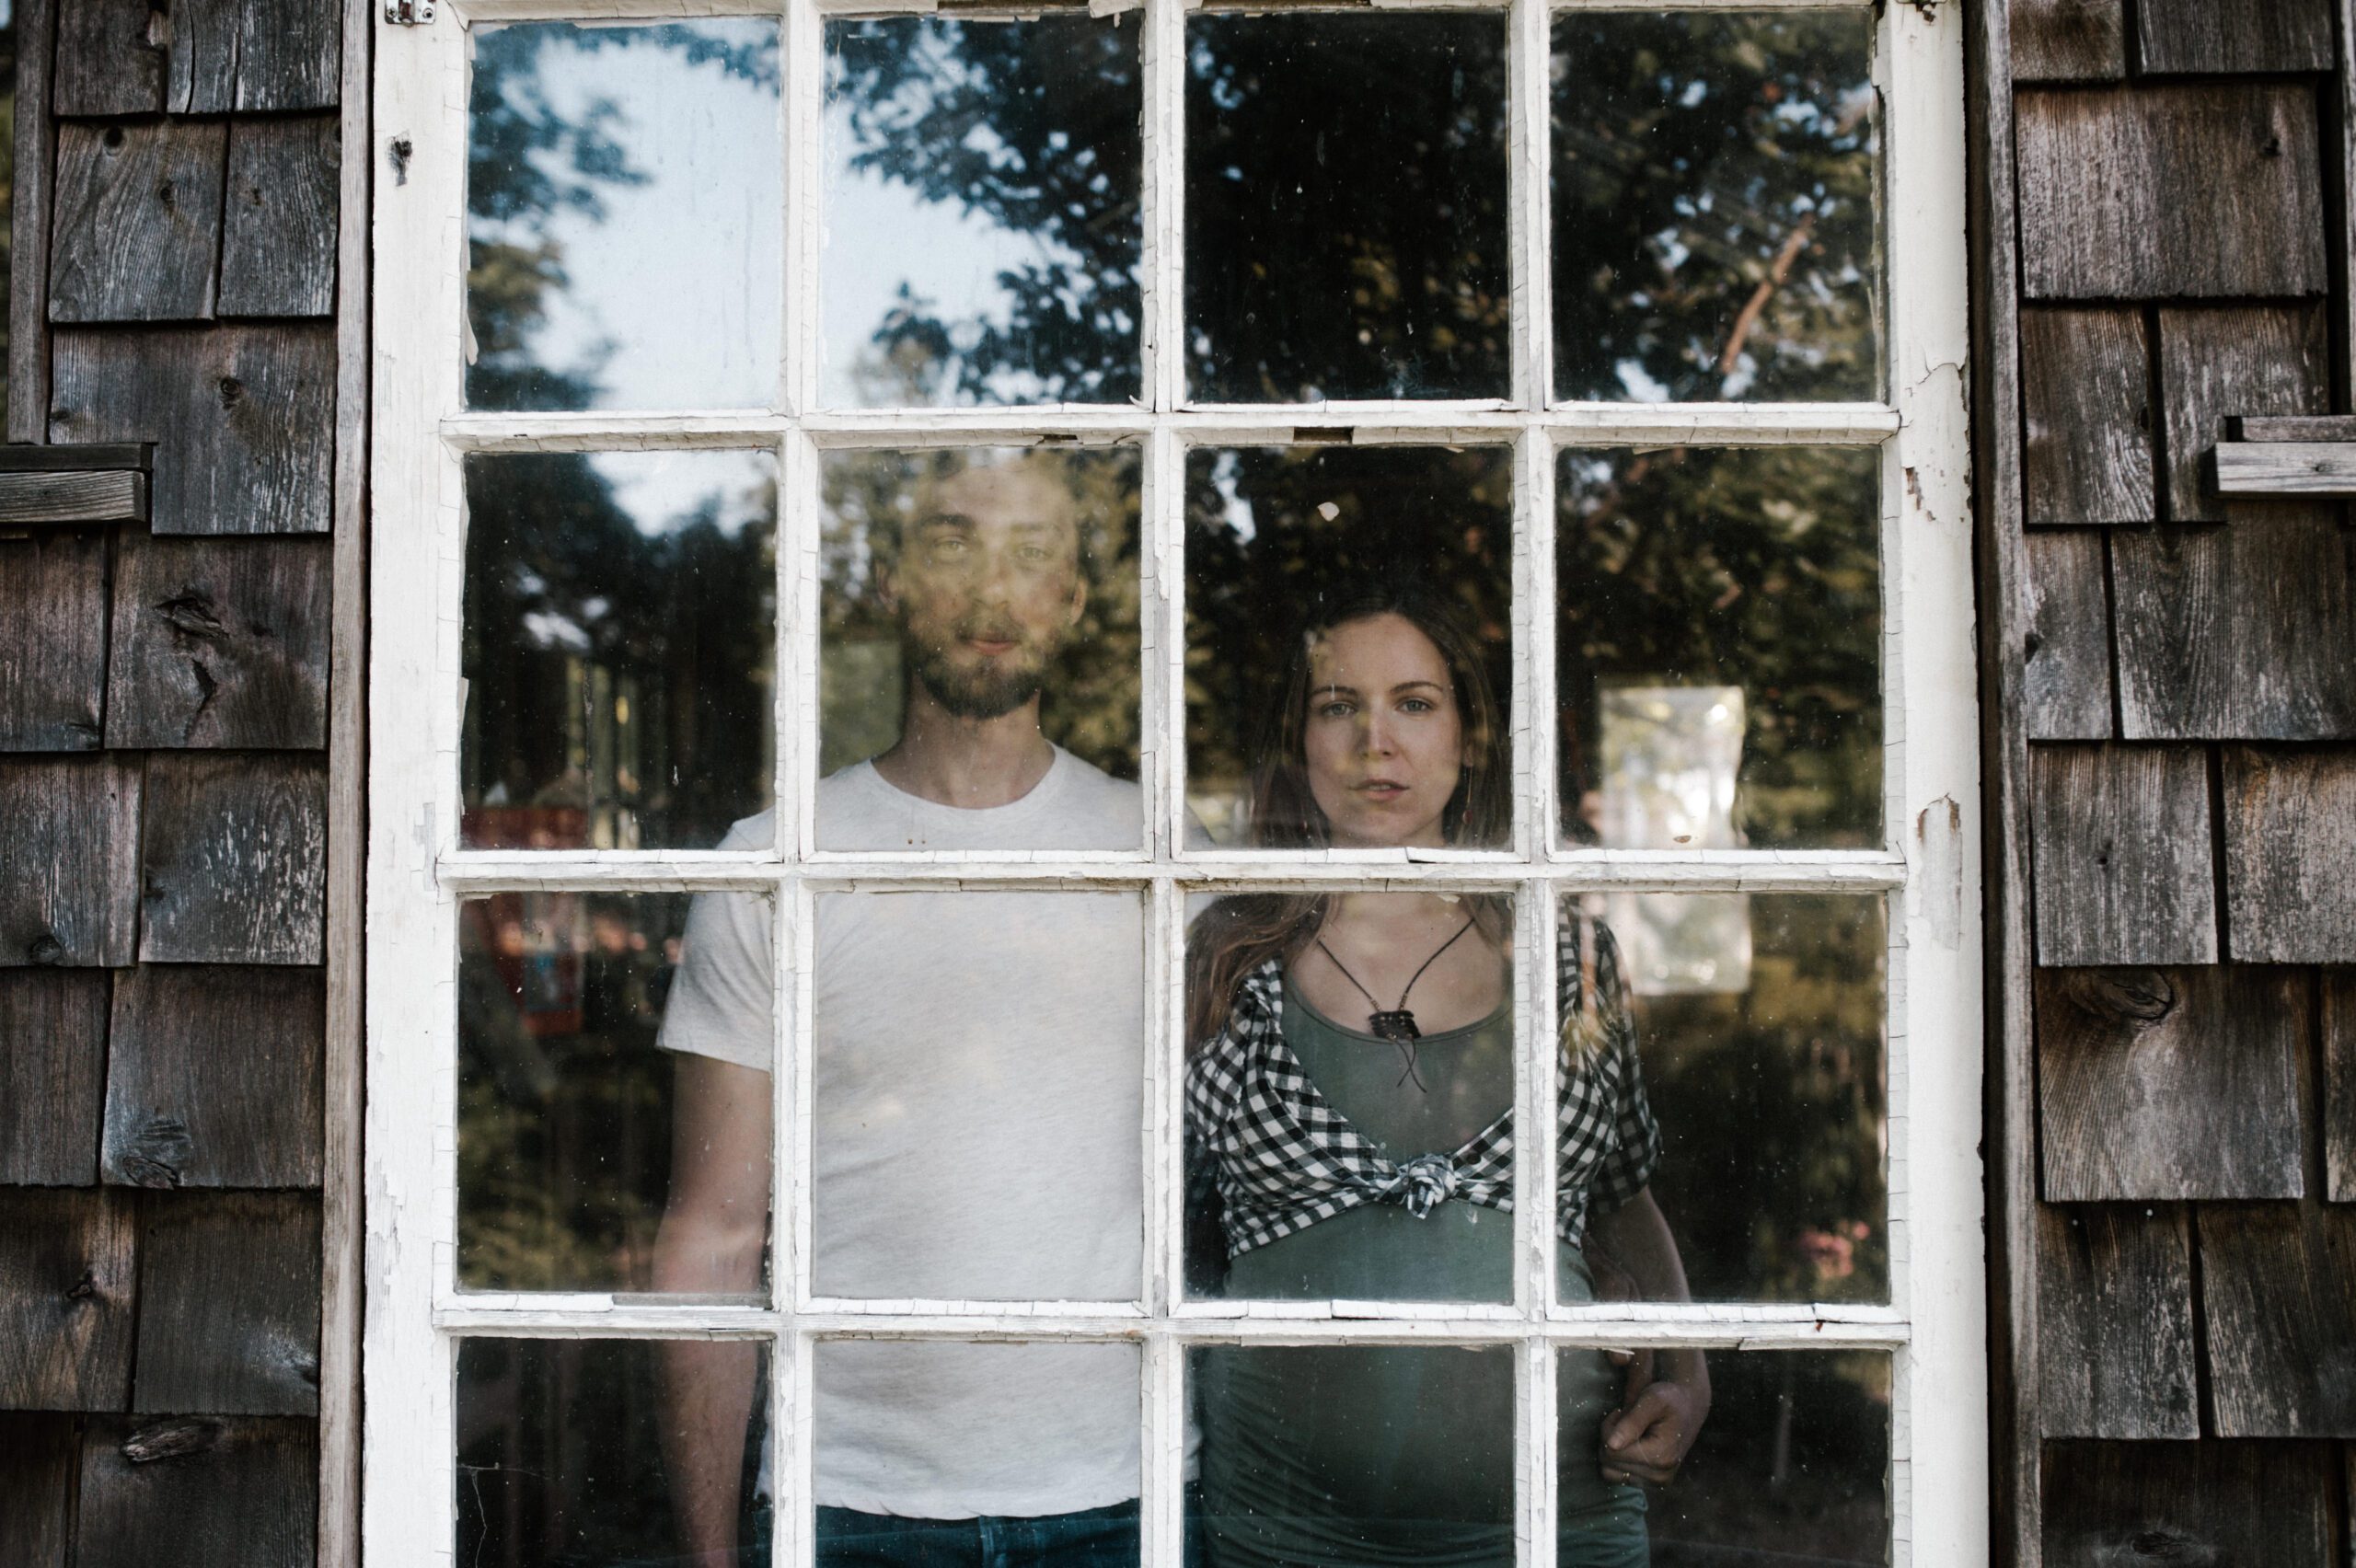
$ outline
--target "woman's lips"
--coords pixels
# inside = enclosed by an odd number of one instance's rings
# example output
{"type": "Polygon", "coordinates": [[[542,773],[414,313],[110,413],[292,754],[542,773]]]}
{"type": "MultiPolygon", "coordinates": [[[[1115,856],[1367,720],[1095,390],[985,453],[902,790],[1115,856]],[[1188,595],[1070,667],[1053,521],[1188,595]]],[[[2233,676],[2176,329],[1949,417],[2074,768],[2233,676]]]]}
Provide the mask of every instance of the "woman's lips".
{"type": "Polygon", "coordinates": [[[1398,782],[1385,779],[1368,781],[1354,787],[1355,791],[1379,801],[1392,801],[1407,792],[1407,787],[1398,782]]]}

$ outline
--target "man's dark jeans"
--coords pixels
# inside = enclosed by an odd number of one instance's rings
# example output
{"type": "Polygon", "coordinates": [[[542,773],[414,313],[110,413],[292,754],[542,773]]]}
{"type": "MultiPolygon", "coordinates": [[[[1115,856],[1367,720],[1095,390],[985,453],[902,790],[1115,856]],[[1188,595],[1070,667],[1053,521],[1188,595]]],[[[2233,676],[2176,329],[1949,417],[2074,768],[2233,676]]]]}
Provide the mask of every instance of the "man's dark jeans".
{"type": "Polygon", "coordinates": [[[815,1518],[816,1568],[1134,1568],[1139,1559],[1138,1507],[1133,1501],[1091,1510],[1035,1517],[987,1516],[951,1520],[902,1518],[821,1505],[815,1518]]]}

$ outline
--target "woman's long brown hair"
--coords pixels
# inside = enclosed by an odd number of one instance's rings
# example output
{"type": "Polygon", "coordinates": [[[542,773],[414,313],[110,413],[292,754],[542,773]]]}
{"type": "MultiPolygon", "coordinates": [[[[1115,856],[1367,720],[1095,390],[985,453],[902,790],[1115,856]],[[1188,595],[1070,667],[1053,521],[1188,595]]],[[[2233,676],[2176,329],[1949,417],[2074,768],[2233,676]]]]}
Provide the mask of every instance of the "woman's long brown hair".
{"type": "MultiPolygon", "coordinates": [[[[1477,642],[1445,600],[1415,584],[1381,584],[1345,594],[1303,620],[1294,636],[1282,682],[1262,722],[1252,777],[1249,841],[1258,847],[1322,847],[1331,844],[1331,826],[1308,785],[1305,745],[1315,642],[1343,626],[1381,615],[1397,615],[1424,632],[1448,665],[1462,734],[1464,760],[1457,787],[1443,812],[1442,824],[1449,844],[1473,848],[1505,844],[1511,828],[1510,759],[1505,754],[1507,726],[1477,642]]],[[[1269,958],[1288,958],[1305,946],[1323,923],[1332,897],[1322,894],[1265,894],[1224,897],[1198,917],[1190,931],[1187,956],[1187,1040],[1190,1052],[1207,1045],[1225,1027],[1239,985],[1269,958]]],[[[1472,900],[1472,913],[1493,943],[1510,938],[1510,903],[1499,896],[1484,894],[1472,900]]]]}

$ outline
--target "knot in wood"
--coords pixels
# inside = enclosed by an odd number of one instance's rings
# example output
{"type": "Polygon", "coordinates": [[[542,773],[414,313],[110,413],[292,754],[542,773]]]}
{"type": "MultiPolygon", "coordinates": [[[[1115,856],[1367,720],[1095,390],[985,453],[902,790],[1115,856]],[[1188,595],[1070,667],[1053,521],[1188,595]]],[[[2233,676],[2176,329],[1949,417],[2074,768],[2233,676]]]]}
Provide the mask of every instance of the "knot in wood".
{"type": "Polygon", "coordinates": [[[217,1446],[225,1430],[221,1422],[206,1419],[181,1419],[156,1424],[128,1435],[121,1446],[121,1453],[132,1464],[144,1464],[201,1453],[217,1446]]]}
{"type": "Polygon", "coordinates": [[[93,1272],[86,1268],[79,1279],[64,1292],[68,1300],[78,1301],[90,1299],[98,1295],[98,1285],[93,1272]]]}
{"type": "Polygon", "coordinates": [[[63,963],[67,955],[65,947],[53,933],[45,931],[29,943],[26,950],[29,962],[35,966],[55,966],[63,963]]]}
{"type": "Polygon", "coordinates": [[[2159,1021],[2174,1010],[2178,997],[2172,979],[2154,969],[2084,969],[2071,972],[2065,992],[2083,1011],[2108,1022],[2131,1021],[2147,1024],[2159,1021]]]}
{"type": "Polygon", "coordinates": [[[177,1188],[181,1182],[181,1173],[193,1153],[193,1143],[185,1123],[162,1114],[153,1114],[128,1144],[117,1162],[121,1175],[133,1184],[149,1189],[177,1188]]]}
{"type": "Polygon", "coordinates": [[[189,586],[168,598],[157,602],[154,608],[176,630],[189,636],[208,640],[217,640],[226,635],[226,629],[210,598],[198,589],[189,586]]]}

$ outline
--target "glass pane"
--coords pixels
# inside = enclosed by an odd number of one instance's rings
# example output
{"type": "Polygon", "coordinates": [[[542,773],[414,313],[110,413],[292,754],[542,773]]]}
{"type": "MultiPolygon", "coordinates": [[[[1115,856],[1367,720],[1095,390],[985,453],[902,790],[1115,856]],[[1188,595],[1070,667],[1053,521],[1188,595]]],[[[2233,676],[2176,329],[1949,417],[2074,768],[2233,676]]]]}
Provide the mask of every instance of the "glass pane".
{"type": "Polygon", "coordinates": [[[828,24],[826,225],[822,265],[821,397],[830,406],[1126,402],[1140,393],[1141,139],[1137,16],[987,21],[908,17],[828,24]]]}
{"type": "Polygon", "coordinates": [[[767,980],[733,986],[756,950],[766,976],[769,900],[747,894],[705,894],[691,916],[685,894],[505,893],[460,902],[457,1279],[463,1289],[644,1291],[760,1299],[768,1225],[771,1030],[767,980]]]}
{"type": "Polygon", "coordinates": [[[671,1563],[768,1562],[771,1530],[767,1344],[754,1341],[465,1340],[458,1346],[456,1408],[457,1459],[456,1560],[473,1568],[641,1568],[671,1563]]]}
{"type": "Polygon", "coordinates": [[[707,847],[771,800],[776,461],[767,452],[471,455],[466,461],[468,519],[464,634],[468,702],[462,747],[463,841],[467,846],[545,848],[707,847]]]}
{"type": "Polygon", "coordinates": [[[640,26],[536,22],[469,28],[473,62],[468,203],[469,255],[466,393],[469,406],[482,409],[723,408],[768,407],[777,397],[782,195],[778,24],[749,17],[640,26]]]}
{"type": "Polygon", "coordinates": [[[1502,448],[1441,450],[1369,447],[1202,450],[1188,455],[1186,790],[1199,836],[1222,846],[1446,843],[1466,847],[1506,847],[1511,841],[1511,452],[1502,448]],[[1352,686],[1351,700],[1312,708],[1311,698],[1337,680],[1352,686]],[[1426,716],[1451,728],[1456,742],[1431,748],[1426,716]],[[1412,788],[1378,793],[1360,787],[1386,781],[1412,788]]]}
{"type": "Polygon", "coordinates": [[[1561,1290],[1565,1301],[1679,1299],[1680,1280],[1695,1300],[1887,1301],[1888,1297],[1885,903],[1878,895],[1623,894],[1565,898],[1560,975],[1565,1055],[1561,1290]]]}
{"type": "Polygon", "coordinates": [[[1638,848],[1878,847],[1882,841],[1881,582],[1877,451],[1868,448],[1566,450],[1560,461],[1558,571],[1563,834],[1568,843],[1638,848]]]}
{"type": "Polygon", "coordinates": [[[1509,1301],[1513,1297],[1512,1152],[1515,1032],[1511,974],[1512,911],[1506,894],[1424,893],[1335,894],[1267,894],[1223,897],[1194,919],[1187,948],[1186,1232],[1189,1284],[1199,1294],[1263,1298],[1509,1301]]]}
{"type": "Polygon", "coordinates": [[[1510,1564],[1515,1561],[1514,1352],[1510,1347],[1403,1346],[1207,1346],[1188,1354],[1193,1396],[1201,1435],[1199,1518],[1189,1523],[1217,1568],[1277,1568],[1284,1564],[1510,1564]]]}
{"type": "Polygon", "coordinates": [[[1113,1568],[1138,1561],[1140,1355],[1136,1345],[829,1341],[817,1343],[814,1369],[817,1562],[828,1564],[1067,1564],[1113,1568]]]}
{"type": "Polygon", "coordinates": [[[1570,399],[1874,399],[1882,387],[1878,133],[1870,62],[1875,15],[1863,9],[1809,14],[1582,14],[1557,17],[1553,34],[1553,168],[1556,394],[1570,399]]]}
{"type": "Polygon", "coordinates": [[[1138,769],[1140,650],[1138,454],[1126,449],[1048,454],[972,449],[922,452],[837,451],[824,458],[820,765],[815,835],[822,849],[1139,849],[1144,831],[1138,769]]]}
{"type": "Polygon", "coordinates": [[[817,897],[814,1011],[814,1286],[819,1295],[898,1298],[1136,1300],[1141,1289],[1144,903],[1130,892],[827,893],[817,897]]]}
{"type": "Polygon", "coordinates": [[[1891,1448],[1891,1357],[1884,1352],[1710,1351],[1706,1354],[1707,1411],[1671,1480],[1640,1488],[1627,1478],[1655,1481],[1646,1467],[1668,1459],[1679,1443],[1677,1385],[1691,1378],[1690,1352],[1655,1352],[1623,1368],[1594,1350],[1568,1349],[1558,1356],[1558,1562],[1565,1568],[1644,1563],[1661,1564],[1755,1564],[1778,1568],[1854,1568],[1889,1562],[1890,1518],[1888,1482],[1891,1448]],[[1604,1448],[1607,1434],[1626,1443],[1617,1451],[1604,1448]],[[1647,1403],[1645,1389],[1662,1384],[1647,1403]]]}
{"type": "Polygon", "coordinates": [[[1504,398],[1510,392],[1505,25],[1502,13],[1412,16],[1194,16],[1188,19],[1185,294],[1190,397],[1201,402],[1401,398],[1504,398]]]}

